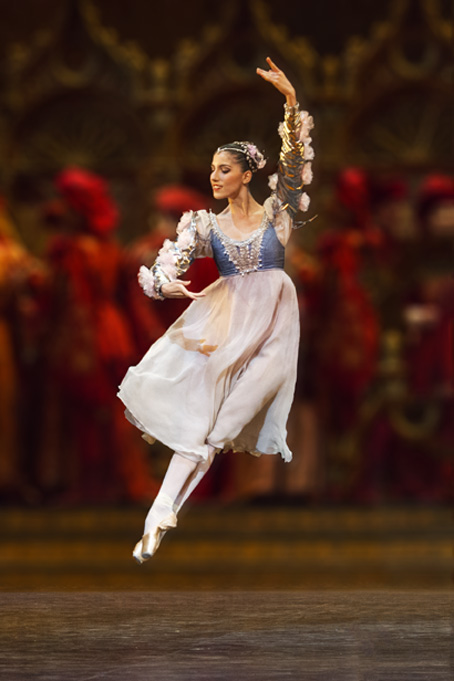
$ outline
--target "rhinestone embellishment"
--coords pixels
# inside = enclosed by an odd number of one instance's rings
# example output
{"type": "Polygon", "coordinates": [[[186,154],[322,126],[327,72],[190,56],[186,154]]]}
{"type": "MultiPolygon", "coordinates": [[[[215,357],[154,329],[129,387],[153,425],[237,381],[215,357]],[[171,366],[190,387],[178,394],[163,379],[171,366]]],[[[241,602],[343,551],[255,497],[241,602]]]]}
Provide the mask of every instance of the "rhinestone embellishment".
{"type": "Polygon", "coordinates": [[[225,253],[241,275],[256,271],[260,268],[261,262],[260,254],[263,236],[268,226],[268,220],[265,212],[264,213],[260,227],[244,240],[235,240],[229,237],[220,229],[216,218],[214,214],[210,212],[210,219],[212,228],[222,245],[225,253]]]}

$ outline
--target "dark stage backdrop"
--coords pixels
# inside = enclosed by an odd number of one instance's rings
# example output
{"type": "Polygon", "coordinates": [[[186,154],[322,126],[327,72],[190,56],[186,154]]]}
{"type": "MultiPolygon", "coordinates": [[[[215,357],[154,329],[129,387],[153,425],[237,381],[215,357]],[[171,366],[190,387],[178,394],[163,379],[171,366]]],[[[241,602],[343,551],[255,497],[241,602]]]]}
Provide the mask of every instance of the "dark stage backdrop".
{"type": "MultiPolygon", "coordinates": [[[[315,180],[310,189],[312,214],[319,217],[296,235],[287,265],[298,286],[304,317],[301,370],[290,430],[303,465],[294,491],[278,471],[268,474],[267,491],[336,500],[446,500],[450,497],[451,455],[454,448],[453,421],[451,291],[454,232],[452,177],[454,172],[454,45],[452,0],[328,0],[281,3],[276,0],[232,0],[222,3],[199,0],[160,3],[148,0],[0,0],[0,192],[7,204],[8,230],[37,260],[44,260],[49,234],[43,218],[43,205],[55,197],[54,176],[63,168],[76,165],[98,173],[107,180],[120,211],[119,239],[127,248],[156,226],[155,193],[163,184],[178,183],[208,194],[208,170],[213,149],[231,139],[253,139],[271,159],[254,188],[258,199],[267,196],[267,176],[274,171],[280,142],[275,130],[282,114],[282,100],[254,72],[270,55],[294,80],[301,105],[314,115],[315,180]]],[[[10,468],[39,468],[38,444],[44,433],[29,404],[41,400],[36,333],[9,304],[2,309],[4,327],[19,351],[14,372],[2,373],[4,423],[18,400],[25,415],[25,441],[14,446],[11,433],[2,445],[12,462],[10,468]],[[33,395],[23,396],[23,380],[36,384],[33,395]]],[[[1,285],[12,291],[5,275],[0,265],[1,285]]]]}

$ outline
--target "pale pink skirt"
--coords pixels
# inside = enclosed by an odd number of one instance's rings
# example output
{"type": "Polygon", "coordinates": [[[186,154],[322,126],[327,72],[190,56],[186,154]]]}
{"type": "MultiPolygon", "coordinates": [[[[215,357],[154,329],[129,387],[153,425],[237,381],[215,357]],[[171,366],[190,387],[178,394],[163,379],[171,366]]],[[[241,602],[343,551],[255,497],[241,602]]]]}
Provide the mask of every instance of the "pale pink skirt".
{"type": "Polygon", "coordinates": [[[255,455],[280,453],[284,460],[291,461],[292,455],[286,443],[286,422],[294,395],[299,337],[299,315],[295,287],[285,271],[275,269],[221,278],[205,289],[206,296],[193,302],[183,314],[149,350],[138,365],[129,369],[119,389],[118,395],[125,405],[127,417],[147,435],[162,442],[173,450],[206,459],[209,445],[225,450],[245,451],[255,455]]]}

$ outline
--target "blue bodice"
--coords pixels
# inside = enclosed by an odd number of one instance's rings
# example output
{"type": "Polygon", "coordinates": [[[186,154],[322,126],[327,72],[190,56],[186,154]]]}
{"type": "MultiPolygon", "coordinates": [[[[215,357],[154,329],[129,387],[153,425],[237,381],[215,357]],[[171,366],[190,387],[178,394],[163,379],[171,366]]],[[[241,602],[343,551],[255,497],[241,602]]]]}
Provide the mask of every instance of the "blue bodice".
{"type": "Polygon", "coordinates": [[[273,226],[271,222],[267,221],[247,239],[239,241],[234,240],[224,234],[219,228],[217,224],[213,219],[210,235],[213,256],[220,275],[225,277],[240,274],[245,274],[256,271],[284,268],[285,249],[278,239],[273,226]]]}

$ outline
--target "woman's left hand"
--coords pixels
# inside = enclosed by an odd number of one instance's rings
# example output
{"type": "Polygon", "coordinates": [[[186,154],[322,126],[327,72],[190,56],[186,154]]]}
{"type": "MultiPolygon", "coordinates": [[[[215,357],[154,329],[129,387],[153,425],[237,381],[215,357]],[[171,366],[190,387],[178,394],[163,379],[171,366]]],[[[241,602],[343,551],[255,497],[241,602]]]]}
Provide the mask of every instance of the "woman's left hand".
{"type": "Polygon", "coordinates": [[[257,74],[261,76],[265,80],[270,83],[280,92],[286,97],[287,104],[293,107],[296,103],[296,96],[295,89],[282,70],[280,70],[274,62],[268,57],[266,60],[270,67],[269,71],[259,68],[256,69],[257,74]]]}
{"type": "Polygon", "coordinates": [[[187,297],[193,299],[191,300],[196,300],[207,295],[203,292],[193,292],[188,290],[187,287],[191,282],[190,280],[184,281],[179,279],[166,283],[162,284],[161,291],[162,295],[166,298],[183,298],[187,297]]]}

